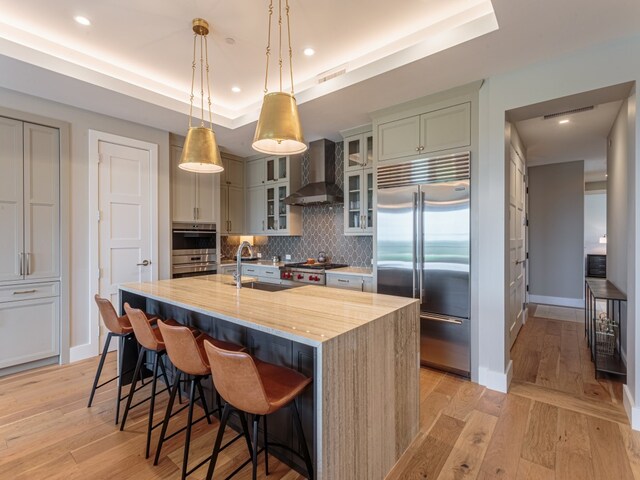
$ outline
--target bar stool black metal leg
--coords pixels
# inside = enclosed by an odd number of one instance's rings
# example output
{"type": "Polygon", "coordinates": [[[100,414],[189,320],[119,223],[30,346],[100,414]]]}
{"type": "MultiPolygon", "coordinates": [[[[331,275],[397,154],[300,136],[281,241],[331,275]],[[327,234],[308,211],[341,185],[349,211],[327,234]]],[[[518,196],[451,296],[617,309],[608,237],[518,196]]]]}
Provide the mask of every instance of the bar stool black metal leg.
{"type": "Polygon", "coordinates": [[[260,416],[256,415],[253,418],[253,423],[252,446],[252,480],[256,480],[257,478],[258,451],[258,425],[260,416]]]}
{"type": "Polygon", "coordinates": [[[97,387],[101,375],[108,351],[113,334],[110,331],[107,336],[103,350],[96,373],[95,377],[91,391],[89,400],[88,407],[91,407],[97,387]]]}
{"type": "Polygon", "coordinates": [[[122,420],[120,426],[121,432],[124,429],[134,394],[137,384],[141,367],[144,361],[145,353],[145,349],[141,346],[135,369],[133,379],[128,396],[122,420]]]}
{"type": "Polygon", "coordinates": [[[186,433],[183,460],[181,479],[184,480],[186,479],[186,475],[188,464],[189,453],[191,432],[193,419],[193,412],[195,396],[196,384],[197,383],[195,378],[196,377],[192,378],[190,383],[188,415],[186,433]]]}
{"type": "Polygon", "coordinates": [[[180,371],[176,371],[176,373],[170,396],[169,403],[168,403],[159,439],[153,464],[157,466],[160,456],[161,450],[167,430],[171,414],[177,391],[178,391],[180,383],[180,379],[182,374],[180,371]]]}
{"type": "Polygon", "coordinates": [[[204,391],[202,386],[200,382],[201,378],[197,377],[195,380],[199,395],[202,402],[202,404],[208,424],[212,424],[210,415],[206,401],[204,391]]]}
{"type": "Polygon", "coordinates": [[[122,395],[122,376],[124,356],[125,337],[121,336],[119,338],[119,360],[118,364],[117,397],[115,419],[115,424],[117,425],[119,421],[120,406],[122,395]]]}
{"type": "Polygon", "coordinates": [[[149,459],[151,436],[153,426],[153,422],[155,403],[155,399],[157,384],[158,368],[158,364],[160,360],[158,352],[153,352],[154,357],[153,366],[153,374],[151,392],[149,412],[148,418],[147,435],[145,459],[149,459]]]}
{"type": "Polygon", "coordinates": [[[164,364],[164,352],[160,352],[156,355],[159,355],[159,363],[162,374],[167,390],[167,391],[170,396],[171,387],[170,383],[169,383],[165,365],[164,364]]]}
{"type": "Polygon", "coordinates": [[[241,411],[236,410],[240,418],[241,423],[243,430],[243,434],[247,445],[250,458],[254,457],[252,452],[253,452],[251,444],[251,439],[245,413],[241,411]]]}
{"type": "Polygon", "coordinates": [[[265,474],[269,476],[268,457],[268,442],[267,419],[267,415],[263,415],[263,443],[265,458],[265,474]]]}
{"type": "Polygon", "coordinates": [[[311,459],[301,423],[297,406],[295,400],[291,403],[294,415],[294,424],[297,430],[298,435],[301,443],[303,456],[306,466],[309,480],[313,480],[313,467],[311,459]]]}
{"type": "MultiPolygon", "coordinates": [[[[209,466],[206,477],[207,480],[212,480],[215,467],[222,442],[223,436],[231,409],[231,406],[227,403],[224,408],[221,417],[221,419],[209,466]]],[[[245,430],[245,439],[248,434],[247,422],[242,413],[240,413],[241,421],[245,430]]],[[[250,450],[251,452],[251,448],[248,438],[247,441],[250,450]]]]}

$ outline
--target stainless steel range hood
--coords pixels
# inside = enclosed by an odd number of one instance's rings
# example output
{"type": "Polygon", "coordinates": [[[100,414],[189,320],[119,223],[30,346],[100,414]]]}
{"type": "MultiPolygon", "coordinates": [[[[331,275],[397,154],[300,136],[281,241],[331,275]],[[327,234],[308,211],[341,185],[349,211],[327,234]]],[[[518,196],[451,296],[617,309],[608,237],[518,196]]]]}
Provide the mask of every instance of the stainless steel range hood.
{"type": "Polygon", "coordinates": [[[285,203],[289,205],[298,205],[302,206],[341,203],[343,202],[343,192],[335,183],[335,143],[326,139],[322,139],[309,143],[309,183],[284,199],[285,203]]]}

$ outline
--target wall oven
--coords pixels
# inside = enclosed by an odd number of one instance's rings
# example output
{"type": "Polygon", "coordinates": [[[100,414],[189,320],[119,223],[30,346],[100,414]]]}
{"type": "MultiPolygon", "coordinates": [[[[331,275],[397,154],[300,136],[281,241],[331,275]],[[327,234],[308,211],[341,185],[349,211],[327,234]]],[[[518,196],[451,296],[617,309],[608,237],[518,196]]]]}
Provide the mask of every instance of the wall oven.
{"type": "Polygon", "coordinates": [[[177,278],[201,275],[217,274],[216,249],[216,224],[194,224],[179,222],[172,225],[172,277],[177,278]]]}

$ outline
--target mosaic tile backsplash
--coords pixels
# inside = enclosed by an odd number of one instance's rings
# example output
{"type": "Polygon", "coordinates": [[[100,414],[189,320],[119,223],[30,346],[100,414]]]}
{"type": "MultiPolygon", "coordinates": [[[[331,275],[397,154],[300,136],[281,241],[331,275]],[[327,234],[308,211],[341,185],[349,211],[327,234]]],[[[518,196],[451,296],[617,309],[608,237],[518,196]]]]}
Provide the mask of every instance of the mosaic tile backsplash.
{"type": "MultiPolygon", "coordinates": [[[[302,236],[294,237],[256,237],[255,246],[257,252],[261,253],[263,258],[267,259],[278,254],[284,262],[286,254],[290,254],[294,262],[317,257],[320,251],[326,252],[332,262],[347,264],[353,266],[363,266],[370,267],[373,253],[372,236],[345,236],[343,222],[343,204],[312,206],[303,207],[303,223],[302,236]]],[[[222,237],[221,244],[221,253],[224,258],[231,258],[235,255],[239,241],[239,236],[222,237]]],[[[336,145],[336,183],[343,189],[343,143],[339,141],[336,145]]],[[[308,153],[302,159],[302,184],[308,183],[309,161],[308,153]]]]}

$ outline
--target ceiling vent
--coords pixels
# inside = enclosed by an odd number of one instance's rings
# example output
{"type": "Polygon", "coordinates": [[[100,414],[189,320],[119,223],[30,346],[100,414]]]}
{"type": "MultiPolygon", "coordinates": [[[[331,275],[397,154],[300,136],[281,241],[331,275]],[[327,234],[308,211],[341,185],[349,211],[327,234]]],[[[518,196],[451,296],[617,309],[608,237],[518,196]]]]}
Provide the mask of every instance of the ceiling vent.
{"type": "Polygon", "coordinates": [[[343,65],[327,71],[320,74],[316,77],[318,84],[324,83],[335,78],[343,75],[346,73],[347,69],[346,65],[343,65]]]}
{"type": "Polygon", "coordinates": [[[588,106],[574,109],[561,112],[554,113],[546,115],[543,117],[545,120],[567,115],[584,112],[593,110],[594,106],[592,105],[588,106]]]}

